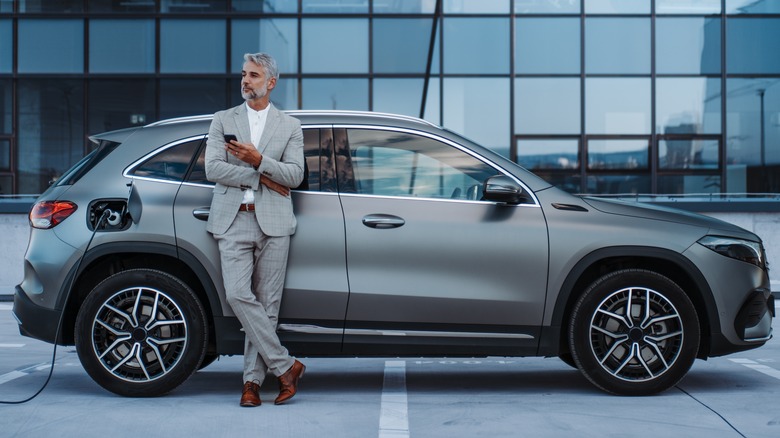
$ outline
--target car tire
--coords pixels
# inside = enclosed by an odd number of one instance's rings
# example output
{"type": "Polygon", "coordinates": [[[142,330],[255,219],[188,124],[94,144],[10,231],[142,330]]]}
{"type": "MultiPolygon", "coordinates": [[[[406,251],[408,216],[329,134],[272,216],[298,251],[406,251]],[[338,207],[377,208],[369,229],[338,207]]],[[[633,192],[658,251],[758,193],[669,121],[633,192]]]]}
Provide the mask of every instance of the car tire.
{"type": "Polygon", "coordinates": [[[607,392],[619,395],[636,396],[656,394],[674,386],[689,370],[697,356],[700,340],[700,329],[696,310],[690,299],[678,285],[668,278],[656,272],[636,269],[625,269],[602,276],[590,285],[578,300],[573,309],[569,327],[569,339],[572,355],[578,368],[593,384],[607,392]]]}
{"type": "Polygon", "coordinates": [[[75,340],[78,356],[87,373],[102,387],[118,395],[136,397],[149,397],[162,395],[179,386],[198,369],[205,355],[208,337],[205,311],[196,295],[184,282],[165,272],[149,269],[135,269],[116,273],[95,286],[83,303],[76,319],[75,340]]]}
{"type": "Polygon", "coordinates": [[[571,353],[571,352],[567,351],[558,355],[559,359],[567,365],[573,368],[577,369],[577,366],[571,353]]]}
{"type": "Polygon", "coordinates": [[[213,363],[219,359],[219,355],[215,354],[206,354],[198,368],[198,370],[201,370],[205,368],[213,363]]]}

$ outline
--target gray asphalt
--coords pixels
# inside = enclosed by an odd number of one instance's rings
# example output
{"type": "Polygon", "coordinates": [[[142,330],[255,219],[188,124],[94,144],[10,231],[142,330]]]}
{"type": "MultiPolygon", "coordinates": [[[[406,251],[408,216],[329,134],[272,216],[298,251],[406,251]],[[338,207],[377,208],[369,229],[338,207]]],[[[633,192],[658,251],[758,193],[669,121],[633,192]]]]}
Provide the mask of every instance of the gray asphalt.
{"type": "MultiPolygon", "coordinates": [[[[0,437],[77,436],[81,437],[196,436],[341,437],[612,437],[653,437],[664,436],[709,437],[780,437],[780,344],[776,339],[759,349],[698,362],[676,388],[657,396],[628,398],[607,395],[594,388],[576,371],[555,358],[401,359],[388,358],[302,359],[308,367],[297,396],[287,405],[273,406],[277,385],[269,378],[260,391],[265,404],[257,408],[238,407],[241,387],[241,356],[223,358],[199,372],[174,392],[159,398],[122,398],[105,391],[91,380],[81,366],[73,347],[59,347],[53,377],[41,395],[22,405],[0,405],[0,437]]],[[[0,302],[0,400],[19,400],[31,396],[45,381],[51,360],[51,345],[20,337],[10,311],[11,303],[0,302]]]]}

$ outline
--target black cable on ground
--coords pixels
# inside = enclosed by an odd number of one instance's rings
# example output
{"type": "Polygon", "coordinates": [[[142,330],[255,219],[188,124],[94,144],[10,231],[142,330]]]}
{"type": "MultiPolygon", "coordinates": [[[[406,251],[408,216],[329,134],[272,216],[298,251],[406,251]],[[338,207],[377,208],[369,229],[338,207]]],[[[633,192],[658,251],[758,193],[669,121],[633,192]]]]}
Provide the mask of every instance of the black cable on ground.
{"type": "MultiPolygon", "coordinates": [[[[14,405],[27,403],[35,398],[46,388],[52,377],[56,358],[57,343],[65,314],[64,308],[59,319],[54,340],[51,363],[47,378],[41,387],[31,396],[23,400],[13,401],[0,400],[0,404],[14,405]]],[[[111,212],[109,209],[105,209],[97,223],[83,253],[78,262],[69,286],[67,290],[67,296],[63,303],[67,303],[82,262],[99,228],[108,217],[111,212]]]]}

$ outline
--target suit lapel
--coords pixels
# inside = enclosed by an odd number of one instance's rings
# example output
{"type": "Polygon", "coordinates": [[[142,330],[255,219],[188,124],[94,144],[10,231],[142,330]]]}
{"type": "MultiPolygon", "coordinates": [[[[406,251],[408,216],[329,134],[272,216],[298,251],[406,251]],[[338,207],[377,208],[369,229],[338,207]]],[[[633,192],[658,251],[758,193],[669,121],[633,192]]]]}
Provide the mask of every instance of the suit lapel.
{"type": "Polygon", "coordinates": [[[280,116],[279,112],[273,105],[269,104],[270,106],[266,121],[261,138],[258,145],[258,152],[263,153],[270,141],[278,125],[279,125],[278,120],[280,116]]]}
{"type": "Polygon", "coordinates": [[[251,143],[251,131],[249,125],[246,104],[241,104],[235,108],[234,116],[234,120],[236,124],[238,130],[236,134],[239,142],[244,143],[251,143]]]}

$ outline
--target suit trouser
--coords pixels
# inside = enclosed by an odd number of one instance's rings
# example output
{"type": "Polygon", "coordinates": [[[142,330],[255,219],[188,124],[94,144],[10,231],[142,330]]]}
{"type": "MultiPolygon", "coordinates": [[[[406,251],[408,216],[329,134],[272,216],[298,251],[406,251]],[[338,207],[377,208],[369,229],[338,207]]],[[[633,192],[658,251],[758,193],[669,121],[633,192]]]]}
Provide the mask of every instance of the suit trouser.
{"type": "Polygon", "coordinates": [[[289,249],[290,236],[273,237],[265,235],[262,231],[253,212],[238,212],[234,221],[224,235],[214,235],[219,247],[226,298],[243,327],[245,334],[244,369],[244,382],[251,381],[262,384],[268,370],[278,377],[285,373],[295,363],[286,348],[281,345],[276,331],[285,278],[289,249]]]}

